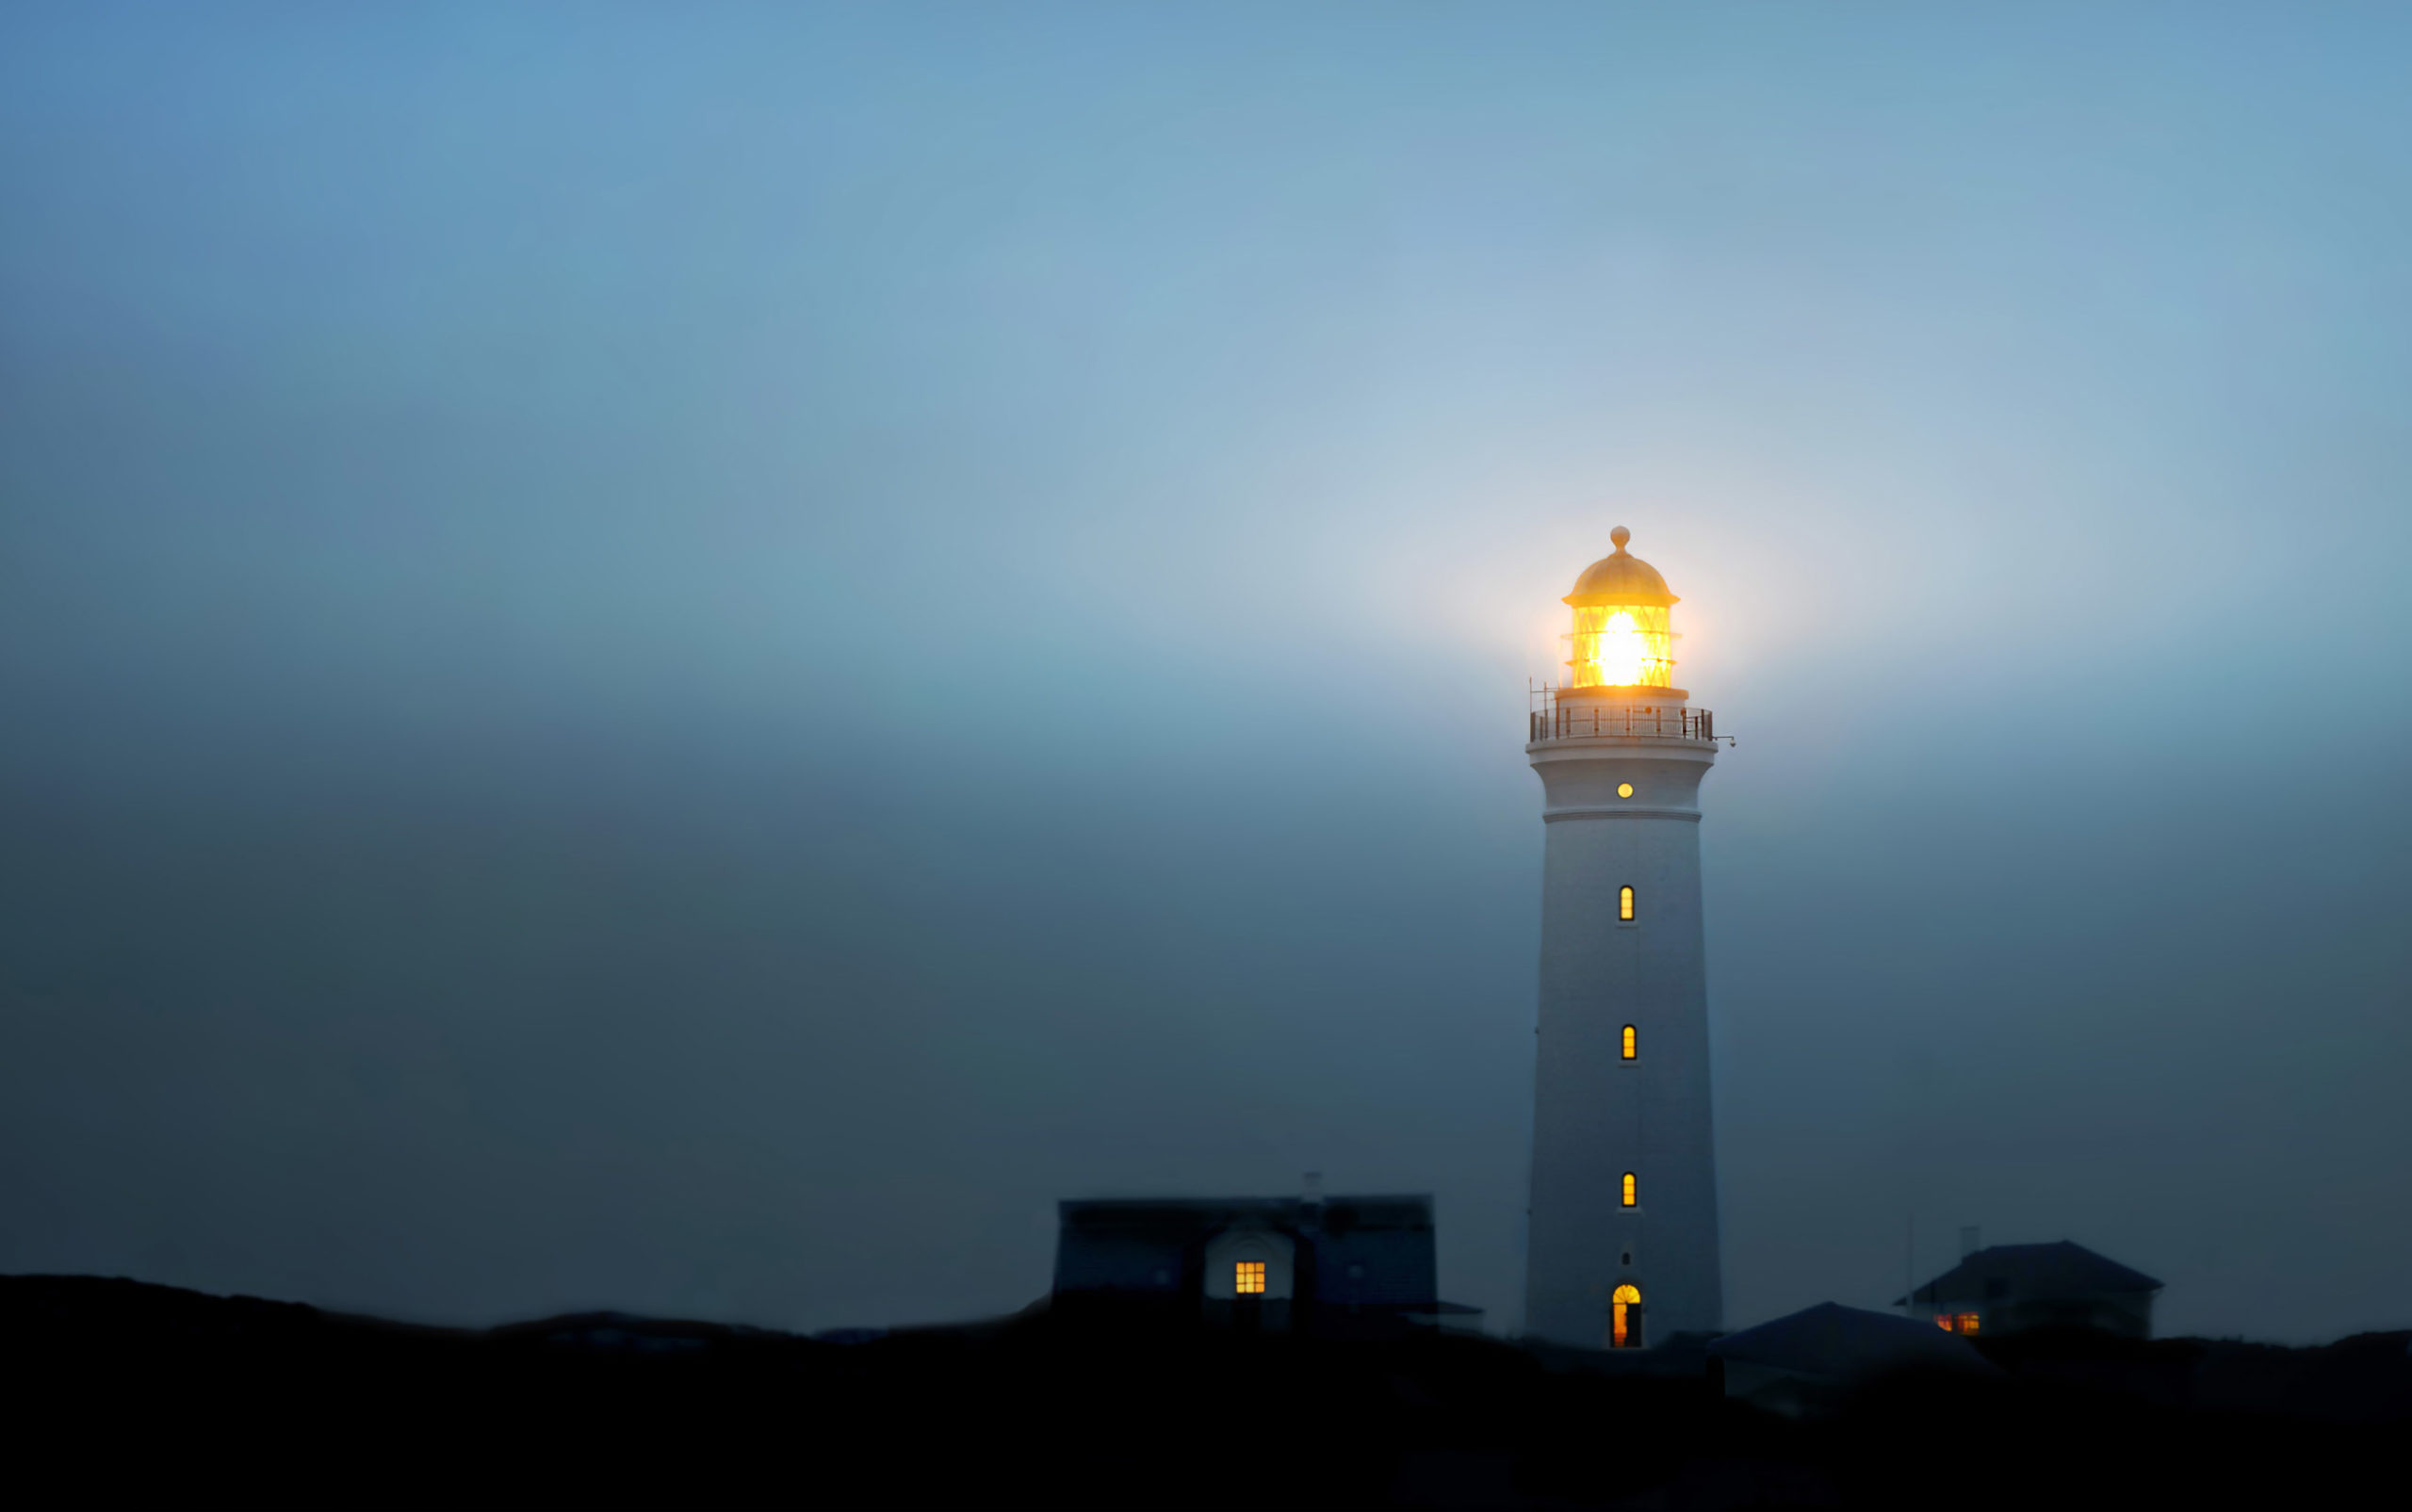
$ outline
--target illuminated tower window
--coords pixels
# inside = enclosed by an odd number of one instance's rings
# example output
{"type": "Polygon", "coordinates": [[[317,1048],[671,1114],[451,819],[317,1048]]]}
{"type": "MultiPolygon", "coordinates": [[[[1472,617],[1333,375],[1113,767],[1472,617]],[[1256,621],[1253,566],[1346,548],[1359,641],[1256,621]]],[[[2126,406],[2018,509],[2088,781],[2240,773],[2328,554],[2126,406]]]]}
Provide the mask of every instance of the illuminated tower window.
{"type": "Polygon", "coordinates": [[[1621,1050],[1622,1058],[1628,1061],[1636,1060],[1638,1056],[1638,1038],[1636,1026],[1628,1024],[1622,1027],[1621,1050]]]}
{"type": "Polygon", "coordinates": [[[1622,1180],[1622,1205],[1630,1208],[1638,1205],[1637,1178],[1635,1173],[1628,1171],[1623,1174],[1622,1180]]]}
{"type": "Polygon", "coordinates": [[[1639,1317],[1640,1293],[1634,1284],[1626,1283],[1616,1287],[1612,1295],[1611,1348],[1638,1347],[1640,1343],[1639,1317]]]}
{"type": "Polygon", "coordinates": [[[1235,1291],[1241,1294],[1263,1294],[1266,1290],[1266,1261],[1235,1261],[1235,1291]]]}
{"type": "Polygon", "coordinates": [[[1974,1335],[1979,1332],[1980,1315],[1975,1312],[1964,1312],[1959,1314],[1957,1319],[1958,1326],[1956,1331],[1964,1335],[1974,1335]]]}
{"type": "Polygon", "coordinates": [[[1635,905],[1635,889],[1628,885],[1620,888],[1619,919],[1623,921],[1631,921],[1636,918],[1635,905]]]}

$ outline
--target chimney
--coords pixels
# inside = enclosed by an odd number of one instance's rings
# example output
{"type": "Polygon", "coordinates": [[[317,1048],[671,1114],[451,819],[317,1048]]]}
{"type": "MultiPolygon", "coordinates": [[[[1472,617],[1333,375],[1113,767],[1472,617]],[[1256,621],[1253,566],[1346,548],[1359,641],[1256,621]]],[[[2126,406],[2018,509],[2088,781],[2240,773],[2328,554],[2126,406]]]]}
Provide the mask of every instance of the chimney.
{"type": "Polygon", "coordinates": [[[1304,1174],[1301,1205],[1301,1221],[1303,1229],[1311,1233],[1319,1231],[1323,1207],[1322,1172],[1311,1171],[1304,1174]]]}
{"type": "Polygon", "coordinates": [[[1980,1226],[1967,1225],[1960,1228],[1960,1247],[1961,1259],[1964,1260],[1980,1248],[1980,1226]]]}

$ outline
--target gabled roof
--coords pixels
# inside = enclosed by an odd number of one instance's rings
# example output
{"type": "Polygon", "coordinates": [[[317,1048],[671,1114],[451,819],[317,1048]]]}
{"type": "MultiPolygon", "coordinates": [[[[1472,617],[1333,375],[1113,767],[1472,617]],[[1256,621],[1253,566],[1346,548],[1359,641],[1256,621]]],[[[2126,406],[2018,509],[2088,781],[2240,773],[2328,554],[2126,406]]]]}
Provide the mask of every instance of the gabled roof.
{"type": "Polygon", "coordinates": [[[1828,1302],[1717,1340],[1708,1346],[1710,1354],[1733,1362],[1758,1365],[1834,1381],[1849,1381],[1913,1366],[1993,1370],[1966,1340],[1922,1321],[1850,1308],[1828,1302]]]}
{"type": "Polygon", "coordinates": [[[1314,1203],[1299,1197],[1150,1198],[1077,1199],[1059,1202],[1059,1221],[1065,1232],[1141,1231],[1163,1235],[1190,1234],[1253,1222],[1279,1227],[1316,1227],[1334,1234],[1380,1229],[1429,1231],[1433,1227],[1432,1198],[1427,1195],[1334,1195],[1314,1203]]]}
{"type": "Polygon", "coordinates": [[[2161,1282],[2068,1241],[2048,1244],[1996,1245],[1968,1254],[1958,1265],[1915,1290],[1910,1296],[1920,1303],[1984,1300],[1984,1282],[2007,1280],[2012,1299],[2150,1293],[2162,1288],[2161,1282]]]}

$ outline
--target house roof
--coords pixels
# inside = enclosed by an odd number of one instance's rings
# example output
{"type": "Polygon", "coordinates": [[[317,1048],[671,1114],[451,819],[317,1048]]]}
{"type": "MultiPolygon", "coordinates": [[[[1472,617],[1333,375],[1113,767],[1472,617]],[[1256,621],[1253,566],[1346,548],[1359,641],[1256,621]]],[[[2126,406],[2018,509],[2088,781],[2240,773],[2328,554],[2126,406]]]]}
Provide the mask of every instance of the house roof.
{"type": "Polygon", "coordinates": [[[1982,1370],[1996,1369],[1964,1339],[1917,1320],[1850,1308],[1828,1302],[1717,1340],[1708,1346],[1710,1355],[1734,1362],[1763,1366],[1834,1381],[1849,1381],[1894,1370],[1918,1366],[1982,1370]]]}
{"type": "Polygon", "coordinates": [[[1059,1219],[1064,1232],[1142,1231],[1163,1234],[1185,1234],[1251,1223],[1292,1228],[1312,1225],[1338,1235],[1359,1230],[1429,1230],[1434,1227],[1431,1196],[1420,1195],[1334,1195],[1314,1203],[1299,1197],[1141,1198],[1075,1199],[1059,1202],[1059,1219]]]}
{"type": "Polygon", "coordinates": [[[2048,1244],[1989,1246],[1966,1256],[1958,1265],[1915,1289],[1910,1296],[1920,1303],[1984,1300],[1984,1282],[2007,1280],[2013,1299],[2144,1293],[2159,1290],[2164,1283],[2068,1241],[2048,1244]]]}

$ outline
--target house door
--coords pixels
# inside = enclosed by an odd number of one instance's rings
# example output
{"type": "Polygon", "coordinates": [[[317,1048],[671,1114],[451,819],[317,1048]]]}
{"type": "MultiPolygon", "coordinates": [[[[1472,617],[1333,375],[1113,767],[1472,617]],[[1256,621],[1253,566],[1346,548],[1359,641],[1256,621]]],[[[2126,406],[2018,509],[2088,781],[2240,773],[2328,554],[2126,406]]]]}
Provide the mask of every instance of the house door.
{"type": "Polygon", "coordinates": [[[1263,1330],[1263,1300],[1261,1296],[1244,1293],[1233,1300],[1232,1320],[1234,1331],[1247,1334],[1254,1334],[1263,1330]]]}

